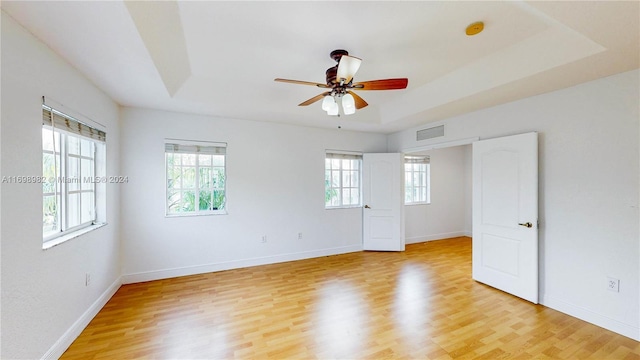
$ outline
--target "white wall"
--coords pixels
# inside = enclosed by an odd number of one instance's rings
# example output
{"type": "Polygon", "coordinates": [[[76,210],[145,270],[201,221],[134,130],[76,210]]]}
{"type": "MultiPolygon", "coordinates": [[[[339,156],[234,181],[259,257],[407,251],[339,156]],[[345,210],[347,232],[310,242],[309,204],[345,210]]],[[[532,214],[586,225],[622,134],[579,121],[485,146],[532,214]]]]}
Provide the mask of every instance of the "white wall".
{"type": "MultiPolygon", "coordinates": [[[[119,197],[117,185],[109,185],[107,191],[107,226],[47,250],[42,249],[42,189],[40,184],[4,184],[1,188],[2,207],[1,230],[1,304],[1,359],[34,359],[46,356],[57,357],[61,354],[93,315],[119,285],[120,263],[119,228],[119,197]],[[92,277],[91,286],[85,287],[85,275],[88,271],[92,277]]],[[[38,176],[42,174],[42,107],[42,95],[47,96],[105,125],[107,130],[107,169],[110,174],[118,174],[118,106],[103,93],[49,49],[2,12],[1,26],[2,58],[1,78],[2,94],[1,172],[3,176],[38,176]]]]}
{"type": "Polygon", "coordinates": [[[474,137],[489,138],[533,131],[539,132],[539,158],[540,273],[541,303],[633,338],[639,339],[639,245],[640,241],[638,204],[639,188],[639,81],[640,71],[636,70],[550,93],[483,110],[390,135],[388,140],[391,151],[474,137]],[[445,124],[445,137],[421,142],[415,141],[415,130],[445,124]],[[607,275],[620,279],[620,293],[606,290],[607,275]]]}
{"type": "Polygon", "coordinates": [[[131,180],[122,190],[123,282],[133,282],[223,269],[361,250],[361,208],[324,210],[324,158],[326,149],[377,152],[386,152],[386,135],[326,130],[279,124],[217,118],[132,108],[122,110],[122,172],[131,180]],[[227,215],[180,217],[165,218],[165,185],[164,138],[227,142],[227,215]],[[263,235],[267,236],[266,244],[260,241],[263,235]],[[298,241],[298,233],[304,237],[298,241]]]}
{"type": "Polygon", "coordinates": [[[471,212],[471,183],[467,179],[470,175],[470,164],[466,162],[469,145],[430,150],[421,152],[419,154],[429,155],[431,164],[431,204],[405,205],[405,229],[406,243],[414,243],[460,236],[471,236],[471,226],[467,222],[471,212]]]}

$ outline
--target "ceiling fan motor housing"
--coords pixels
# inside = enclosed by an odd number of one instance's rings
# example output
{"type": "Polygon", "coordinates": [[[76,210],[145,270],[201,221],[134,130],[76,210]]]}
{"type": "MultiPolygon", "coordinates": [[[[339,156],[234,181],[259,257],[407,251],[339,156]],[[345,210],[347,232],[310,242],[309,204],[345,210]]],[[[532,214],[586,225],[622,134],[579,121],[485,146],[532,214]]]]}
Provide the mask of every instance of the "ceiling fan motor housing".
{"type": "Polygon", "coordinates": [[[338,65],[331,67],[330,68],[326,70],[326,81],[327,85],[331,86],[335,84],[336,82],[337,75],[338,65]]]}

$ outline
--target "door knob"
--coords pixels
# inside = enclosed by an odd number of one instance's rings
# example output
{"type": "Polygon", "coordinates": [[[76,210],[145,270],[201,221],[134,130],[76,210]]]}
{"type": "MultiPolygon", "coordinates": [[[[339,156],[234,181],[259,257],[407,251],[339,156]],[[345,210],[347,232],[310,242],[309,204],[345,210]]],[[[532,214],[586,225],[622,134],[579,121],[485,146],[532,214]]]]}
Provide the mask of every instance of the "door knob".
{"type": "Polygon", "coordinates": [[[529,228],[533,227],[533,224],[531,222],[528,222],[524,223],[518,223],[518,225],[523,226],[529,228]]]}
{"type": "Polygon", "coordinates": [[[370,206],[366,205],[365,204],[364,208],[368,209],[372,208],[370,206]]]}

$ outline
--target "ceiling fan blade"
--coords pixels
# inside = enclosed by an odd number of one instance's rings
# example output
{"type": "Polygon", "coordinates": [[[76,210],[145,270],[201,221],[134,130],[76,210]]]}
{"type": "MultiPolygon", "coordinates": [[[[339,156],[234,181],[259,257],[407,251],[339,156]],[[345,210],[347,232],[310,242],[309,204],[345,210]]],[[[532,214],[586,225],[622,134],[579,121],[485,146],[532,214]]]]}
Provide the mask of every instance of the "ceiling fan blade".
{"type": "Polygon", "coordinates": [[[408,78],[395,78],[393,79],[385,79],[368,81],[360,82],[353,84],[350,88],[361,90],[383,90],[406,89],[408,82],[408,78]]]}
{"type": "Polygon", "coordinates": [[[358,58],[346,55],[342,55],[339,62],[338,67],[336,78],[339,83],[342,79],[344,84],[348,84],[352,79],[355,74],[359,68],[362,60],[358,58]]]}
{"type": "Polygon", "coordinates": [[[354,98],[355,103],[355,107],[356,109],[360,109],[366,107],[368,104],[365,100],[355,93],[351,91],[347,91],[347,93],[352,95],[354,98]]]}
{"type": "Polygon", "coordinates": [[[316,102],[322,99],[326,96],[330,94],[332,92],[324,92],[305,101],[299,104],[298,106],[306,106],[316,102]]]}
{"type": "Polygon", "coordinates": [[[277,82],[282,82],[295,84],[308,85],[314,86],[322,88],[329,88],[329,86],[325,84],[305,81],[293,80],[287,79],[277,78],[273,80],[277,82]]]}

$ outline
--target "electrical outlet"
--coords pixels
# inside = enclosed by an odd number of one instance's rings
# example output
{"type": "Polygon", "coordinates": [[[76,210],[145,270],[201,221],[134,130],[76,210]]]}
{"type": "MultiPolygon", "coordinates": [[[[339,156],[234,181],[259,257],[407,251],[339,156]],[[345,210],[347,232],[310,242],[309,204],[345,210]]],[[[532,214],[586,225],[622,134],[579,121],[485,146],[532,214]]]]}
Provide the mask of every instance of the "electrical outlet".
{"type": "Polygon", "coordinates": [[[91,283],[91,275],[90,273],[86,273],[85,276],[85,286],[89,286],[91,283]]]}
{"type": "Polygon", "coordinates": [[[298,234],[298,240],[301,240],[302,238],[302,234],[300,231],[298,234]]]}
{"type": "Polygon", "coordinates": [[[263,243],[266,243],[267,241],[267,236],[265,235],[263,235],[261,239],[262,244],[263,243]]]}
{"type": "Polygon", "coordinates": [[[619,292],[620,279],[614,279],[616,278],[607,277],[607,289],[611,291],[618,292],[619,292]]]}

